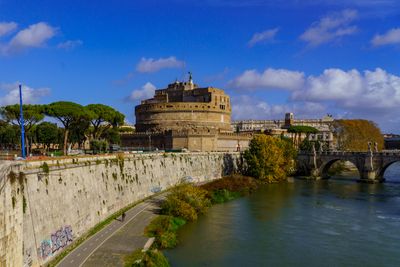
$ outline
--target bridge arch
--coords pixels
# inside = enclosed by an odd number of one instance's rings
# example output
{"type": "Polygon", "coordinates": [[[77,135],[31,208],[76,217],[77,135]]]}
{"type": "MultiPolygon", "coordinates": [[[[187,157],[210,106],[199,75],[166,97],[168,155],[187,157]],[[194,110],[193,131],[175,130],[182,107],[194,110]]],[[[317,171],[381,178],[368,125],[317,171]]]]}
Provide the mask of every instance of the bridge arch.
{"type": "Polygon", "coordinates": [[[361,171],[357,163],[351,159],[347,159],[345,160],[342,158],[333,158],[322,163],[322,164],[319,169],[320,169],[320,171],[321,177],[325,179],[330,178],[330,176],[328,173],[329,170],[333,164],[339,161],[346,161],[350,162],[357,168],[359,176],[360,179],[361,177],[361,171]]]}
{"type": "Polygon", "coordinates": [[[395,160],[391,160],[385,163],[380,170],[378,174],[378,177],[382,179],[384,178],[384,175],[387,169],[392,165],[396,163],[400,163],[400,159],[393,159],[395,160]]]}

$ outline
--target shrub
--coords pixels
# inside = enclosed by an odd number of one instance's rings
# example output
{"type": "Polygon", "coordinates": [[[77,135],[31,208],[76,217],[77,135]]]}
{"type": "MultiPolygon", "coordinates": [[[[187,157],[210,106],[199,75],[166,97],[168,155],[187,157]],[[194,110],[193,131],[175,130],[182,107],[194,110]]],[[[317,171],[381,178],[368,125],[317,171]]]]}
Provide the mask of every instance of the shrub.
{"type": "Polygon", "coordinates": [[[225,177],[221,179],[215,180],[209,183],[203,185],[200,187],[210,192],[225,190],[232,192],[237,192],[241,194],[241,195],[245,195],[250,193],[256,189],[257,189],[258,185],[257,181],[254,178],[240,175],[230,175],[232,176],[225,177]]]}
{"type": "Polygon", "coordinates": [[[197,215],[196,211],[191,205],[180,199],[176,196],[172,195],[168,195],[166,199],[161,206],[161,213],[167,215],[171,215],[176,217],[180,217],[188,221],[193,221],[197,220],[197,215]]]}
{"type": "Polygon", "coordinates": [[[91,141],[90,142],[90,149],[94,151],[95,152],[99,152],[106,151],[108,146],[108,145],[107,141],[103,140],[93,140],[91,141]]]}
{"type": "Polygon", "coordinates": [[[173,189],[166,199],[162,205],[162,213],[167,215],[171,215],[177,217],[181,217],[189,221],[193,221],[197,219],[197,214],[205,213],[208,208],[211,204],[207,191],[199,187],[194,186],[189,184],[183,184],[173,189]]]}
{"type": "Polygon", "coordinates": [[[132,253],[132,254],[125,257],[125,262],[124,266],[127,267],[168,267],[170,266],[166,257],[159,251],[155,249],[151,250],[149,250],[145,252],[140,251],[142,250],[137,250],[132,253]]]}
{"type": "Polygon", "coordinates": [[[145,234],[148,236],[155,237],[156,239],[155,244],[160,248],[171,248],[177,246],[177,239],[176,232],[180,226],[185,225],[186,221],[180,218],[165,215],[161,215],[153,219],[149,225],[145,229],[145,234]]]}

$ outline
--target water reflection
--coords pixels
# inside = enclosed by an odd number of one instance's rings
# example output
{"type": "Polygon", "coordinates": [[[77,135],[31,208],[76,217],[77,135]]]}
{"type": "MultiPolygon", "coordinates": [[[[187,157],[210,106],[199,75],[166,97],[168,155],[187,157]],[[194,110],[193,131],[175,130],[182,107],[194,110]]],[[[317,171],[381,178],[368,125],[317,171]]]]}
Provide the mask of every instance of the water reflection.
{"type": "Polygon", "coordinates": [[[243,198],[224,204],[214,206],[206,216],[200,217],[199,221],[185,226],[179,234],[181,242],[177,248],[165,252],[173,266],[364,266],[400,266],[400,258],[397,254],[400,248],[400,164],[393,164],[384,174],[388,182],[381,184],[361,184],[350,180],[358,177],[352,177],[348,180],[337,178],[315,182],[300,180],[282,185],[267,185],[248,197],[243,198]]]}

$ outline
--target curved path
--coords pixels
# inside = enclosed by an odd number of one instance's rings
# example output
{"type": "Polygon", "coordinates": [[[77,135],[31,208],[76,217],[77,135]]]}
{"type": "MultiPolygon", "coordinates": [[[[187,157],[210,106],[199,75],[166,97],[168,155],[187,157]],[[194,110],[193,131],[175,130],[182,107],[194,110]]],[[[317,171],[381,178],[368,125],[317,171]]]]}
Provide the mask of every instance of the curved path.
{"type": "Polygon", "coordinates": [[[151,198],[135,206],[126,212],[126,217],[123,222],[120,217],[116,219],[108,225],[85,241],[71,252],[59,262],[58,267],[71,267],[82,266],[86,267],[93,266],[123,266],[123,258],[135,250],[143,248],[148,238],[144,236],[144,229],[156,215],[160,201],[165,197],[165,193],[151,198]]]}

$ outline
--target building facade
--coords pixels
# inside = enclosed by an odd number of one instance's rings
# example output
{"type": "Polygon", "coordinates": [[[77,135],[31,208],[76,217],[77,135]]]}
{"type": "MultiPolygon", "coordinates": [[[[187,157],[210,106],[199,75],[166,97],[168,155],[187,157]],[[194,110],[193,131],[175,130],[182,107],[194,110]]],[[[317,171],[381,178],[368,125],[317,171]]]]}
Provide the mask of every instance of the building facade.
{"type": "Polygon", "coordinates": [[[155,91],[154,97],[141,101],[141,104],[135,107],[136,125],[136,133],[132,134],[121,134],[122,145],[126,147],[139,148],[146,150],[161,149],[165,150],[176,149],[187,149],[190,151],[235,151],[247,148],[252,135],[251,133],[236,133],[232,131],[231,124],[231,108],[230,97],[221,89],[213,87],[200,87],[194,83],[190,75],[188,82],[175,82],[170,84],[164,89],[159,89],[155,91]]]}
{"type": "Polygon", "coordinates": [[[292,133],[288,132],[288,129],[292,126],[310,126],[316,128],[319,133],[306,135],[307,134],[300,134],[299,138],[303,141],[306,137],[311,141],[319,141],[326,144],[329,149],[333,149],[335,146],[334,138],[332,129],[332,125],[334,121],[333,117],[329,114],[321,119],[295,119],[293,113],[286,113],[284,119],[280,120],[248,120],[236,121],[232,122],[232,130],[238,133],[253,133],[257,132],[264,133],[272,135],[282,135],[290,138],[294,137],[292,133]]]}

